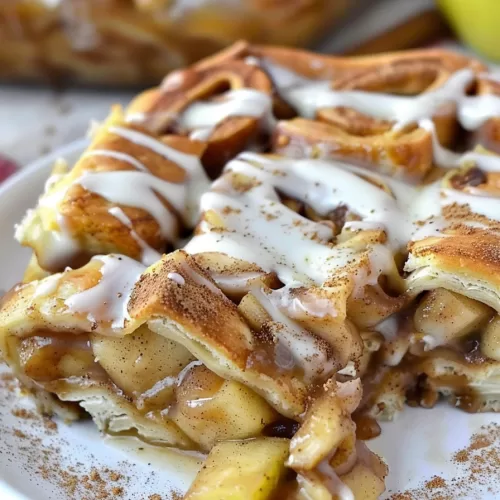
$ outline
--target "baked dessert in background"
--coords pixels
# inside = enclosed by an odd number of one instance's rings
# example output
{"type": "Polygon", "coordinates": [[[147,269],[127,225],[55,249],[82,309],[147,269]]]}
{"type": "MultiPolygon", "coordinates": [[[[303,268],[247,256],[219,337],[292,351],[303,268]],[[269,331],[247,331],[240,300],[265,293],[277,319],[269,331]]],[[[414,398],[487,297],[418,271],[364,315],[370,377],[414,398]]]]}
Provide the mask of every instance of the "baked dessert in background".
{"type": "Polygon", "coordinates": [[[450,36],[450,29],[446,21],[440,12],[434,0],[376,0],[365,3],[352,14],[332,35],[321,42],[318,48],[321,52],[348,55],[366,55],[385,52],[426,47],[430,44],[450,36]]]}
{"type": "Polygon", "coordinates": [[[49,81],[54,84],[78,83],[120,86],[140,86],[156,84],[168,71],[186,65],[215,52],[242,37],[254,42],[303,46],[318,40],[358,2],[343,0],[289,0],[285,1],[267,0],[206,0],[195,2],[183,0],[9,0],[0,3],[0,79],[16,81],[49,81]]]}
{"type": "Polygon", "coordinates": [[[160,86],[142,93],[124,110],[115,107],[106,122],[93,128],[91,145],[73,167],[58,163],[37,206],[30,210],[15,232],[20,242],[34,251],[23,281],[4,296],[0,313],[0,350],[13,371],[38,400],[42,410],[78,419],[84,409],[104,433],[134,435],[152,444],[208,453],[205,465],[186,495],[188,499],[228,498],[377,499],[385,489],[386,466],[363,442],[380,431],[375,420],[394,419],[406,404],[433,407],[441,397],[469,412],[499,410],[500,336],[498,281],[499,215],[498,206],[500,93],[495,77],[477,60],[443,50],[422,50],[354,58],[330,57],[292,49],[238,43],[220,53],[165,77],[160,86]]]}

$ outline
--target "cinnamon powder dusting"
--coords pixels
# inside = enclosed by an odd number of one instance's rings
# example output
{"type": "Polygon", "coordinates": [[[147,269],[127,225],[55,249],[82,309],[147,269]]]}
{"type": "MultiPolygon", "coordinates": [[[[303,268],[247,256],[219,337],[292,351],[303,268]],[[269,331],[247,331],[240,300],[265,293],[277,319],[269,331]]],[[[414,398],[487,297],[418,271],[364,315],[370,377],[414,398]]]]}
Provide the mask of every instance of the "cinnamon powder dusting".
{"type": "Polygon", "coordinates": [[[451,460],[457,471],[457,476],[450,480],[446,480],[439,476],[435,476],[426,482],[419,488],[393,494],[389,499],[394,500],[448,500],[477,498],[478,486],[485,487],[489,495],[500,495],[500,425],[494,423],[480,428],[479,432],[472,436],[469,445],[453,454],[451,460]]]}
{"type": "MultiPolygon", "coordinates": [[[[1,372],[0,377],[0,406],[15,417],[14,425],[8,425],[13,420],[0,418],[0,433],[6,437],[0,441],[0,454],[8,457],[7,461],[23,471],[30,482],[42,491],[46,491],[47,498],[70,498],[76,500],[176,500],[180,497],[174,492],[154,494],[147,496],[132,491],[131,486],[140,482],[145,485],[156,483],[156,471],[138,472],[135,464],[127,461],[118,462],[115,470],[103,465],[92,455],[85,455],[84,463],[75,460],[77,444],[69,442],[59,435],[57,423],[48,416],[43,416],[33,409],[24,408],[27,399],[18,397],[25,392],[10,372],[1,372]],[[42,482],[49,483],[57,493],[56,497],[52,496],[42,482]]],[[[0,366],[0,370],[5,370],[4,366],[0,366]]]]}

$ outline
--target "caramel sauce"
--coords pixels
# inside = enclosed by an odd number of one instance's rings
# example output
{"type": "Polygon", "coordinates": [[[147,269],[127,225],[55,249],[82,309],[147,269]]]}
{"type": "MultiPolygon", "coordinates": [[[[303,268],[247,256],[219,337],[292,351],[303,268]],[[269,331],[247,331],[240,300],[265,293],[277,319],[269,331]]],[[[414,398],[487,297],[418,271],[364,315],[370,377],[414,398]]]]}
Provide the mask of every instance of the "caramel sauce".
{"type": "Polygon", "coordinates": [[[468,382],[465,376],[453,375],[449,375],[432,378],[431,385],[437,388],[442,387],[452,388],[453,394],[450,398],[450,403],[454,406],[459,408],[469,413],[478,413],[481,407],[481,398],[480,394],[468,385],[468,382]]]}
{"type": "Polygon", "coordinates": [[[254,369],[258,372],[263,373],[273,378],[282,378],[284,382],[288,378],[303,378],[303,371],[293,361],[293,359],[280,361],[281,357],[276,355],[276,344],[269,342],[261,342],[258,347],[251,352],[247,359],[246,366],[254,369]]]}
{"type": "Polygon", "coordinates": [[[433,408],[439,399],[439,394],[437,390],[431,387],[427,380],[427,376],[422,374],[418,376],[415,385],[409,389],[406,393],[407,402],[408,406],[413,407],[433,408]]]}
{"type": "Polygon", "coordinates": [[[372,439],[378,437],[381,433],[381,428],[377,421],[372,417],[366,414],[356,412],[352,416],[353,420],[356,425],[356,435],[357,439],[363,440],[367,440],[372,439]]]}
{"type": "MultiPolygon", "coordinates": [[[[194,415],[192,416],[200,415],[207,419],[206,406],[221,388],[225,380],[218,376],[203,365],[199,365],[194,367],[186,373],[183,379],[179,381],[175,391],[175,400],[168,410],[169,415],[174,416],[179,412],[194,415]]],[[[217,414],[211,414],[210,418],[217,420],[217,414]]]]}
{"type": "Polygon", "coordinates": [[[18,350],[19,362],[26,375],[38,382],[47,382],[67,378],[102,373],[100,366],[95,362],[88,334],[57,334],[51,333],[50,336],[36,335],[20,340],[18,344],[18,350]]]}

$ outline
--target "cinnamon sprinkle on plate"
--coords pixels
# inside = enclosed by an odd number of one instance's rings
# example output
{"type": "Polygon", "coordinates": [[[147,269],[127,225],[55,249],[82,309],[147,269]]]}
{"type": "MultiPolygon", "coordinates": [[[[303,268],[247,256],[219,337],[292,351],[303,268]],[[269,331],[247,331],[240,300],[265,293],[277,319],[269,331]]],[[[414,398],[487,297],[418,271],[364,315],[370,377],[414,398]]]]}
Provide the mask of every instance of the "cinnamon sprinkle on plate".
{"type": "Polygon", "coordinates": [[[484,485],[491,496],[500,495],[500,478],[498,472],[500,468],[500,425],[493,423],[489,425],[482,426],[478,432],[472,436],[468,446],[454,453],[451,460],[458,474],[449,481],[439,476],[434,476],[420,487],[402,492],[394,493],[389,499],[394,500],[452,500],[477,498],[477,485],[484,485]]]}

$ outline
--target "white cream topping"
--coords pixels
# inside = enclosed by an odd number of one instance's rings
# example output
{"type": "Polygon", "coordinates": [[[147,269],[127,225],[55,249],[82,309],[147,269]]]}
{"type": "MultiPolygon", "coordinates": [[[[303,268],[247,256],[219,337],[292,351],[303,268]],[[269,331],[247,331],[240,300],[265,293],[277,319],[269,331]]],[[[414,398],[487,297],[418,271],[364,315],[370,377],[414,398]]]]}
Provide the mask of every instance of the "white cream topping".
{"type": "Polygon", "coordinates": [[[500,197],[490,196],[480,193],[470,193],[449,189],[442,190],[445,197],[443,201],[443,205],[450,205],[455,203],[459,205],[468,205],[470,210],[475,213],[486,217],[493,220],[500,220],[500,197]]]}
{"type": "Polygon", "coordinates": [[[149,172],[146,166],[135,158],[130,155],[123,152],[118,151],[114,150],[98,149],[93,149],[86,152],[82,157],[103,156],[113,158],[127,163],[131,165],[135,168],[140,171],[149,172]]]}
{"type": "Polygon", "coordinates": [[[350,488],[344,483],[342,481],[334,469],[329,463],[330,456],[318,464],[317,469],[323,476],[326,480],[325,485],[330,493],[335,496],[340,500],[355,500],[354,494],[350,488]]]}
{"type": "MultiPolygon", "coordinates": [[[[416,123],[431,133],[432,137],[435,163],[444,167],[457,167],[470,157],[457,154],[440,145],[431,118],[441,112],[446,105],[452,104],[456,106],[457,118],[463,127],[468,130],[475,130],[489,119],[500,115],[500,97],[492,94],[470,96],[466,94],[467,88],[476,78],[472,70],[463,69],[456,72],[439,88],[413,96],[400,96],[373,92],[359,91],[333,90],[330,81],[311,80],[277,64],[264,59],[260,63],[273,80],[283,98],[297,110],[301,116],[313,119],[320,108],[348,107],[375,118],[396,122],[395,129],[399,129],[410,123],[416,123]]],[[[500,171],[500,159],[495,160],[484,160],[485,164],[495,171],[500,171]]],[[[494,81],[498,75],[490,75],[494,81]]],[[[476,157],[476,161],[480,162],[484,159],[476,157]]]]}
{"type": "Polygon", "coordinates": [[[318,378],[318,376],[325,377],[333,373],[334,365],[334,360],[329,358],[329,354],[323,343],[288,317],[287,315],[283,314],[270,297],[259,288],[255,287],[251,293],[271,317],[275,321],[282,325],[276,330],[277,342],[276,361],[281,364],[283,368],[291,368],[295,365],[300,366],[304,371],[304,376],[306,381],[311,381],[318,378]],[[290,353],[293,359],[293,363],[290,363],[287,358],[286,352],[290,353]]]}
{"type": "Polygon", "coordinates": [[[261,118],[261,124],[264,129],[270,130],[275,121],[272,112],[272,100],[270,96],[265,93],[249,88],[228,91],[221,95],[217,100],[205,101],[196,101],[186,108],[180,115],[177,122],[184,130],[191,131],[191,139],[208,140],[215,127],[224,120],[230,117],[250,117],[261,118]]]}
{"type": "Polygon", "coordinates": [[[244,272],[237,275],[231,275],[219,273],[211,273],[212,278],[218,286],[226,293],[242,293],[249,290],[252,285],[252,281],[261,277],[265,274],[262,272],[244,272]]]}
{"type": "Polygon", "coordinates": [[[179,285],[179,286],[183,286],[185,283],[183,276],[177,273],[168,273],[167,276],[167,278],[173,281],[179,285]]]}
{"type": "Polygon", "coordinates": [[[490,94],[471,96],[466,95],[467,88],[475,79],[475,73],[469,69],[461,69],[452,74],[441,87],[415,96],[404,96],[362,91],[337,90],[331,89],[331,81],[311,80],[269,61],[265,61],[264,66],[277,86],[283,98],[297,110],[301,116],[313,119],[320,108],[348,107],[372,117],[395,122],[397,128],[437,115],[448,104],[455,104],[457,108],[457,118],[465,129],[474,130],[490,118],[500,115],[500,97],[490,94]]]}
{"type": "Polygon", "coordinates": [[[454,168],[460,165],[462,160],[463,155],[455,153],[445,148],[440,143],[436,131],[434,123],[430,118],[419,119],[418,126],[426,130],[431,134],[432,142],[434,163],[442,167],[454,168]]]}
{"type": "Polygon", "coordinates": [[[225,296],[221,290],[209,280],[205,277],[193,269],[186,263],[182,262],[181,266],[182,270],[186,273],[189,278],[199,285],[203,286],[209,289],[213,293],[217,295],[221,296],[225,298],[225,296]]]}
{"type": "MultiPolygon", "coordinates": [[[[152,137],[134,130],[121,127],[109,127],[110,132],[117,134],[134,143],[150,149],[160,155],[184,169],[188,175],[188,181],[185,187],[185,201],[181,212],[186,220],[191,226],[196,223],[198,216],[198,201],[201,194],[207,190],[210,184],[206,173],[202,165],[200,160],[197,156],[184,153],[166,145],[158,140],[152,137]]],[[[152,176],[156,181],[160,180],[158,177],[152,176]]]]}
{"type": "MultiPolygon", "coordinates": [[[[414,189],[400,182],[368,173],[364,170],[339,162],[330,162],[315,160],[273,160],[251,153],[244,153],[228,164],[227,169],[253,177],[270,184],[288,196],[305,202],[322,216],[343,205],[347,206],[363,219],[363,229],[381,227],[386,230],[394,248],[399,248],[405,245],[409,238],[412,227],[408,219],[408,208],[417,193],[414,189]],[[392,189],[393,195],[357,175],[357,173],[385,183],[392,189]]],[[[351,223],[350,227],[356,230],[356,223],[351,223]]]]}
{"type": "MultiPolygon", "coordinates": [[[[356,190],[349,191],[349,184],[362,181],[359,186],[376,196],[378,202],[362,208],[367,216],[389,217],[383,211],[391,212],[392,216],[399,217],[400,210],[396,212],[394,198],[351,173],[342,170],[334,165],[314,160],[292,160],[274,161],[246,153],[228,165],[226,170],[250,175],[262,182],[245,193],[236,192],[228,181],[223,178],[214,183],[212,191],[202,196],[201,209],[206,212],[213,209],[222,220],[224,230],[213,230],[206,220],[200,227],[203,233],[194,237],[185,248],[189,253],[218,252],[254,263],[268,272],[275,272],[284,284],[322,284],[330,277],[340,272],[361,255],[354,248],[330,245],[334,233],[329,226],[306,219],[279,202],[275,187],[299,199],[305,199],[321,212],[337,207],[342,199],[352,203],[363,196],[367,198],[366,191],[356,195],[356,190]],[[242,159],[257,160],[262,170],[246,163],[242,159]],[[345,194],[339,188],[340,196],[335,195],[337,184],[345,188],[345,194]],[[379,200],[383,207],[377,206],[379,200]]],[[[369,248],[372,271],[359,269],[355,277],[358,285],[375,282],[380,273],[389,268],[392,258],[391,252],[381,245],[373,245],[369,248]]]]}
{"type": "Polygon", "coordinates": [[[43,297],[47,296],[54,292],[58,287],[61,276],[61,274],[59,273],[47,277],[37,283],[33,295],[34,298],[43,297]]]}
{"type": "Polygon", "coordinates": [[[182,369],[179,373],[177,377],[177,381],[176,382],[177,386],[180,386],[187,375],[194,367],[198,366],[202,366],[203,364],[202,362],[198,360],[193,360],[195,361],[192,361],[182,369]]]}
{"type": "Polygon", "coordinates": [[[170,240],[177,231],[177,220],[175,216],[155,194],[155,192],[159,194],[181,213],[185,212],[186,188],[183,184],[170,183],[147,173],[135,171],[106,171],[108,172],[86,173],[74,182],[80,185],[90,192],[100,195],[110,202],[142,209],[149,213],[159,224],[162,237],[170,240]]]}
{"type": "Polygon", "coordinates": [[[492,172],[500,172],[500,157],[492,154],[485,154],[472,151],[463,154],[455,153],[443,147],[439,142],[434,123],[429,119],[423,119],[418,122],[420,127],[425,129],[430,132],[432,138],[434,163],[442,167],[455,168],[468,163],[473,163],[483,171],[492,172]]]}
{"type": "MultiPolygon", "coordinates": [[[[288,285],[277,290],[273,290],[268,294],[268,298],[275,307],[286,311],[287,315],[292,318],[303,318],[304,314],[319,318],[323,318],[327,316],[333,317],[337,317],[338,314],[332,303],[332,301],[326,298],[318,297],[313,294],[309,296],[304,294],[299,297],[294,292],[295,285],[288,285]]],[[[299,282],[296,286],[300,286],[299,282]]]]}
{"type": "Polygon", "coordinates": [[[92,260],[97,260],[103,262],[100,270],[101,278],[97,285],[66,299],[65,304],[71,312],[87,314],[88,320],[92,322],[111,322],[112,329],[119,329],[124,327],[126,321],[130,319],[128,311],[128,303],[136,283],[145,269],[144,265],[126,256],[110,254],[112,255],[94,257],[92,260]]]}
{"type": "Polygon", "coordinates": [[[182,184],[169,182],[153,175],[141,163],[142,167],[138,166],[139,162],[133,158],[116,151],[94,150],[87,153],[105,155],[117,158],[136,166],[138,171],[114,171],[85,173],[74,182],[81,185],[86,189],[102,196],[110,202],[143,209],[153,216],[160,226],[162,237],[172,240],[177,231],[177,221],[175,216],[155,194],[159,194],[173,206],[178,213],[182,215],[185,223],[190,226],[195,225],[198,215],[198,198],[209,185],[208,179],[199,159],[195,156],[178,151],[162,143],[154,138],[134,130],[121,127],[109,127],[110,132],[117,134],[130,141],[150,149],[168,160],[177,164],[186,170],[188,177],[188,181],[182,184]]]}
{"type": "MultiPolygon", "coordinates": [[[[54,230],[47,232],[46,236],[43,240],[43,250],[38,257],[38,262],[43,268],[51,269],[59,267],[61,262],[67,262],[80,252],[80,245],[70,234],[66,227],[64,218],[58,214],[57,217],[57,222],[59,226],[59,231],[54,230]]],[[[36,214],[35,210],[29,210],[22,222],[16,229],[15,236],[18,241],[22,242],[24,237],[25,232],[30,225],[32,219],[36,214]]]]}
{"type": "Polygon", "coordinates": [[[489,154],[484,154],[472,151],[474,152],[469,152],[463,155],[461,159],[461,164],[472,163],[483,171],[486,172],[500,172],[500,157],[495,155],[489,154]]]}
{"type": "MultiPolygon", "coordinates": [[[[45,250],[39,261],[45,267],[56,267],[61,263],[69,260],[80,251],[80,245],[67,230],[64,218],[59,212],[59,206],[71,185],[77,184],[115,204],[139,208],[148,212],[159,224],[162,237],[171,241],[176,237],[178,226],[176,216],[157,195],[163,197],[183,219],[186,226],[193,227],[196,223],[199,215],[198,202],[201,195],[209,186],[209,181],[198,157],[181,152],[164,144],[155,138],[134,130],[121,127],[109,127],[109,131],[153,151],[178,165],[186,171],[188,179],[183,183],[172,183],[155,176],[137,159],[123,152],[101,149],[89,150],[85,156],[106,156],[124,161],[133,166],[136,170],[96,172],[85,172],[71,184],[64,188],[53,190],[54,184],[63,177],[61,175],[51,176],[46,183],[45,192],[40,198],[38,205],[54,211],[60,229],[51,231],[44,240],[45,250]]],[[[144,261],[149,264],[157,260],[158,254],[152,249],[133,231],[132,235],[142,248],[144,261]]],[[[36,211],[28,211],[21,224],[17,226],[15,236],[21,242],[27,230],[36,215],[36,211]]],[[[131,220],[125,219],[123,211],[113,208],[113,214],[132,230],[131,220]]]]}
{"type": "Polygon", "coordinates": [[[123,211],[120,207],[114,207],[109,209],[109,213],[115,217],[126,226],[130,229],[130,234],[140,247],[142,251],[141,261],[145,266],[149,266],[161,259],[162,254],[158,252],[150,246],[138,235],[134,229],[131,221],[123,211]]]}
{"type": "MultiPolygon", "coordinates": [[[[268,272],[275,271],[284,283],[299,281],[309,283],[313,280],[323,282],[327,275],[323,267],[334,253],[327,243],[333,235],[329,227],[309,221],[277,202],[264,199],[260,201],[248,195],[232,196],[222,193],[212,192],[202,196],[202,208],[206,210],[214,210],[220,215],[225,207],[231,207],[233,212],[222,215],[227,230],[223,232],[208,231],[193,238],[186,247],[186,251],[191,253],[212,252],[222,252],[234,257],[255,263],[268,272]],[[294,248],[294,255],[289,251],[294,248]],[[312,240],[316,235],[317,241],[312,240]]],[[[347,262],[349,255],[343,259],[347,262]]]]}

